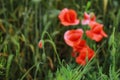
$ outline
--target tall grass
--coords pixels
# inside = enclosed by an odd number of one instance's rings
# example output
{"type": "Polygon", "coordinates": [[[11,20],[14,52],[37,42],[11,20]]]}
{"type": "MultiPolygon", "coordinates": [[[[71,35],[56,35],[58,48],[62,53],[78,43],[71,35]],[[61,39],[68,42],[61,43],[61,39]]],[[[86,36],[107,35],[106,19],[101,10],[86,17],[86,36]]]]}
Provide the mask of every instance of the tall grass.
{"type": "Polygon", "coordinates": [[[119,80],[120,78],[120,61],[119,63],[120,57],[120,27],[119,29],[120,23],[120,6],[119,8],[120,1],[118,0],[19,0],[7,0],[9,1],[4,0],[0,0],[0,56],[0,80],[119,80]],[[104,24],[104,29],[107,34],[108,34],[108,38],[104,39],[99,43],[96,43],[87,39],[87,43],[96,51],[96,56],[90,61],[89,61],[87,65],[83,67],[75,63],[75,61],[71,56],[71,48],[66,45],[63,39],[63,35],[65,31],[71,28],[83,28],[79,25],[75,27],[65,27],[61,25],[59,20],[58,19],[58,15],[61,9],[65,8],[65,7],[69,8],[74,9],[76,10],[80,19],[82,18],[84,12],[94,12],[97,17],[97,21],[103,24],[104,24]],[[39,50],[38,44],[39,40],[42,40],[43,44],[43,48],[39,50]]]}

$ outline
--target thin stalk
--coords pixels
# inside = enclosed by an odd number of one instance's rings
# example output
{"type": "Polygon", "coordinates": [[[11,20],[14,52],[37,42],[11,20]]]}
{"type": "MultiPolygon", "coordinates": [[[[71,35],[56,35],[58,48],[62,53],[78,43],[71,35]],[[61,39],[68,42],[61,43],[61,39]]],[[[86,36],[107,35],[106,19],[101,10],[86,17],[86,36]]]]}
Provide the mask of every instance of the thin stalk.
{"type": "Polygon", "coordinates": [[[45,40],[45,43],[48,42],[52,44],[54,50],[58,60],[59,63],[62,67],[62,64],[60,60],[59,56],[57,52],[56,47],[53,41],[49,40],[45,40]]]}

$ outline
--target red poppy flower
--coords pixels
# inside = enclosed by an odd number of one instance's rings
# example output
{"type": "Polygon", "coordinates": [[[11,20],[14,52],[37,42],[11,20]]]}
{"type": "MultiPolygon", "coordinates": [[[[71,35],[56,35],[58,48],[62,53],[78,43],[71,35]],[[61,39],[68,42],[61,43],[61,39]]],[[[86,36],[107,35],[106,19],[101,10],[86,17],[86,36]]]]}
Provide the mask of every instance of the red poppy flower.
{"type": "Polygon", "coordinates": [[[80,52],[80,50],[83,50],[81,49],[87,47],[86,41],[85,40],[81,40],[79,44],[73,46],[73,51],[76,52],[80,52]]]}
{"type": "Polygon", "coordinates": [[[67,45],[71,46],[72,47],[75,45],[79,44],[79,43],[81,39],[83,34],[83,30],[81,29],[77,29],[75,30],[70,30],[66,31],[64,35],[64,39],[67,45]]]}
{"type": "Polygon", "coordinates": [[[76,57],[76,61],[78,64],[85,65],[87,61],[88,59],[88,61],[94,57],[94,52],[91,48],[87,47],[85,48],[83,48],[80,52],[78,57],[76,57]]]}
{"type": "Polygon", "coordinates": [[[77,56],[77,52],[73,51],[71,54],[72,57],[76,57],[77,56]]]}
{"type": "Polygon", "coordinates": [[[77,19],[77,15],[75,11],[71,9],[64,8],[60,13],[59,16],[58,16],[61,22],[61,24],[63,24],[65,26],[75,25],[79,24],[79,20],[77,19]]]}
{"type": "Polygon", "coordinates": [[[89,26],[90,26],[91,29],[86,31],[86,35],[91,39],[96,41],[97,42],[101,41],[103,37],[107,37],[107,35],[103,30],[103,25],[96,22],[90,22],[89,26]]]}
{"type": "Polygon", "coordinates": [[[40,40],[38,44],[38,47],[41,48],[42,48],[42,41],[40,40]]]}
{"type": "Polygon", "coordinates": [[[88,15],[85,11],[84,15],[84,19],[82,21],[82,25],[88,25],[91,21],[95,21],[96,19],[96,17],[93,13],[89,14],[88,15]]]}

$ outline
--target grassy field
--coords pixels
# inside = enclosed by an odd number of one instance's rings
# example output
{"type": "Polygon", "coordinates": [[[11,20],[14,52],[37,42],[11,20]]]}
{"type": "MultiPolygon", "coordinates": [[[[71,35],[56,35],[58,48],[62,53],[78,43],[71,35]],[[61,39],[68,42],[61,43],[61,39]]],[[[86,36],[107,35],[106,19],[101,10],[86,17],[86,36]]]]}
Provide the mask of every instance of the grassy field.
{"type": "Polygon", "coordinates": [[[120,80],[120,25],[120,0],[7,0],[0,0],[0,80],[120,80]],[[91,60],[84,66],[82,66],[76,63],[74,58],[72,56],[71,58],[71,53],[72,49],[66,44],[63,37],[66,30],[80,28],[84,28],[82,29],[86,30],[86,27],[84,27],[80,24],[76,26],[64,27],[66,26],[61,25],[60,21],[58,18],[60,11],[64,8],[74,9],[77,13],[78,17],[81,21],[84,12],[89,12],[87,13],[93,12],[96,16],[96,21],[104,25],[104,30],[108,36],[108,37],[99,42],[96,42],[91,40],[85,36],[82,37],[87,41],[87,43],[95,52],[95,57],[91,60]],[[38,46],[38,44],[41,39],[43,43],[41,50],[38,46]]]}

